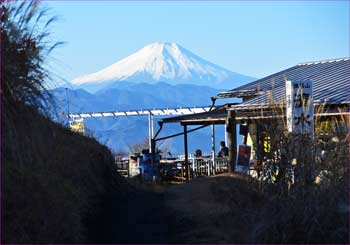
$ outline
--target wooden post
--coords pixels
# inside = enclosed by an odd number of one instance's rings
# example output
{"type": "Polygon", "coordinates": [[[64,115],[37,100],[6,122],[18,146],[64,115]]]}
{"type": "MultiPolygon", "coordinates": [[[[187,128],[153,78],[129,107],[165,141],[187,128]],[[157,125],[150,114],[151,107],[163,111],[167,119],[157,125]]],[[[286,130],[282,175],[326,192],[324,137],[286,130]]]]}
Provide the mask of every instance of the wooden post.
{"type": "Polygon", "coordinates": [[[257,161],[258,169],[258,179],[262,173],[263,166],[262,163],[263,158],[262,155],[263,141],[260,139],[262,138],[261,133],[261,127],[258,121],[256,123],[256,153],[255,151],[257,161]]]}
{"type": "MultiPolygon", "coordinates": [[[[347,128],[346,137],[346,143],[348,143],[349,145],[350,141],[350,115],[347,115],[346,118],[346,130],[347,128]]],[[[349,152],[348,157],[349,157],[348,162],[350,159],[350,146],[349,148],[349,152]]],[[[348,112],[350,109],[349,107],[348,112]]]]}
{"type": "Polygon", "coordinates": [[[185,162],[185,169],[186,181],[189,181],[189,172],[188,155],[188,150],[187,133],[187,125],[184,125],[184,146],[185,162]]]}
{"type": "Polygon", "coordinates": [[[228,132],[227,134],[228,130],[228,126],[229,125],[225,124],[225,128],[224,132],[225,130],[224,137],[225,145],[228,146],[228,132]]]}
{"type": "Polygon", "coordinates": [[[226,120],[228,136],[229,157],[229,172],[233,172],[235,168],[237,155],[237,137],[235,117],[235,111],[231,110],[229,110],[228,113],[227,122],[226,120]]]}
{"type": "Polygon", "coordinates": [[[242,142],[245,146],[247,143],[247,141],[249,129],[249,124],[245,124],[247,125],[241,125],[243,128],[244,129],[242,133],[243,133],[243,142],[242,142]]]}
{"type": "Polygon", "coordinates": [[[257,160],[260,161],[263,159],[263,144],[261,132],[261,127],[259,123],[257,121],[256,126],[256,143],[257,141],[256,150],[257,160]]]}
{"type": "Polygon", "coordinates": [[[155,159],[156,149],[156,141],[153,139],[151,139],[151,147],[152,161],[156,160],[155,159]]]}

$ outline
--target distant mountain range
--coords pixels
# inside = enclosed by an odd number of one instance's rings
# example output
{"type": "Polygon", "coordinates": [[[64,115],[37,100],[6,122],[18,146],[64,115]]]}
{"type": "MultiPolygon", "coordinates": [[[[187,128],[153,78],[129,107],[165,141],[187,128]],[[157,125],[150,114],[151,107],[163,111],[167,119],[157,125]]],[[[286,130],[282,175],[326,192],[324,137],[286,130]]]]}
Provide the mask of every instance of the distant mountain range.
{"type": "MultiPolygon", "coordinates": [[[[195,106],[207,106],[211,104],[210,97],[222,91],[236,87],[253,80],[254,78],[229,71],[203,59],[175,43],[155,43],[145,47],[124,59],[100,71],[74,79],[71,83],[74,89],[58,88],[51,90],[57,106],[58,116],[57,120],[63,121],[62,115],[68,112],[91,112],[140,109],[163,108],[195,106]]],[[[148,126],[147,117],[123,117],[119,118],[84,119],[86,126],[99,141],[116,151],[127,151],[130,145],[142,143],[148,135],[148,126]]],[[[190,151],[199,148],[206,152],[210,152],[210,129],[203,129],[189,136],[190,145],[190,151]]],[[[183,153],[183,138],[179,137],[166,141],[173,153],[183,153]]],[[[182,129],[178,124],[165,125],[161,135],[175,133],[182,129]]],[[[218,136],[218,141],[223,139],[223,129],[220,129],[222,137],[218,136]]]]}

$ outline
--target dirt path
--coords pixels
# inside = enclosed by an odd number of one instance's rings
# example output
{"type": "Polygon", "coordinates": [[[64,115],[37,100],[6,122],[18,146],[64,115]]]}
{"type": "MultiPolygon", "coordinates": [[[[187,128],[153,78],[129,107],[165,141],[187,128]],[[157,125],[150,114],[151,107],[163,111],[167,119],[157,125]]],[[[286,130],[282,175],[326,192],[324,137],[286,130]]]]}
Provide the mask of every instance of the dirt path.
{"type": "Polygon", "coordinates": [[[131,243],[135,244],[140,243],[168,243],[167,236],[167,226],[164,217],[165,210],[164,205],[164,193],[147,188],[134,188],[125,195],[121,197],[117,194],[113,196],[111,202],[113,206],[107,207],[112,211],[104,217],[104,231],[103,240],[98,243],[115,243],[119,244],[124,243],[131,243]]]}
{"type": "Polygon", "coordinates": [[[203,179],[196,179],[188,183],[168,189],[166,193],[166,203],[167,211],[172,213],[173,218],[172,229],[176,230],[176,234],[172,234],[172,238],[175,243],[210,243],[214,244],[221,243],[249,243],[250,233],[250,226],[246,223],[251,223],[244,214],[250,209],[252,204],[259,206],[259,196],[254,190],[249,189],[244,178],[239,175],[220,175],[220,176],[201,178],[203,179]]]}
{"type": "Polygon", "coordinates": [[[111,205],[108,209],[113,210],[105,216],[105,220],[103,240],[97,242],[102,243],[212,243],[222,243],[247,242],[244,238],[247,231],[243,220],[235,219],[235,212],[239,211],[232,209],[232,201],[237,203],[237,207],[243,207],[245,201],[252,203],[254,198],[251,191],[246,190],[243,186],[243,180],[236,176],[219,176],[215,177],[196,179],[188,183],[177,185],[137,184],[123,196],[116,194],[111,201],[111,205]],[[240,193],[241,200],[234,200],[243,189],[244,199],[240,193]]]}

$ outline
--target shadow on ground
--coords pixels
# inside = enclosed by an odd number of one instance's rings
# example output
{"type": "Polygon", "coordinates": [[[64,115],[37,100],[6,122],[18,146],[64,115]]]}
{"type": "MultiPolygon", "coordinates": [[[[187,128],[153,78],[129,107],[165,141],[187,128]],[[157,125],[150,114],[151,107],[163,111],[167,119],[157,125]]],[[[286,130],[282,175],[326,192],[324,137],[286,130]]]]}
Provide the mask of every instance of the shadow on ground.
{"type": "MultiPolygon", "coordinates": [[[[106,213],[103,219],[103,224],[97,227],[103,234],[103,239],[99,239],[95,242],[102,243],[210,243],[224,243],[235,241],[233,236],[238,236],[230,228],[227,224],[232,224],[232,210],[229,205],[235,193],[234,189],[245,190],[247,198],[257,198],[253,190],[249,190],[243,187],[244,182],[243,178],[237,175],[232,178],[232,176],[220,176],[205,178],[200,178],[184,184],[160,184],[142,183],[137,180],[131,180],[129,189],[123,193],[115,193],[110,199],[105,207],[106,213]]],[[[240,233],[245,230],[243,225],[239,224],[237,225],[243,229],[234,229],[240,233]]],[[[239,234],[241,238],[245,234],[239,234]]],[[[253,203],[250,199],[249,203],[253,203]]]]}

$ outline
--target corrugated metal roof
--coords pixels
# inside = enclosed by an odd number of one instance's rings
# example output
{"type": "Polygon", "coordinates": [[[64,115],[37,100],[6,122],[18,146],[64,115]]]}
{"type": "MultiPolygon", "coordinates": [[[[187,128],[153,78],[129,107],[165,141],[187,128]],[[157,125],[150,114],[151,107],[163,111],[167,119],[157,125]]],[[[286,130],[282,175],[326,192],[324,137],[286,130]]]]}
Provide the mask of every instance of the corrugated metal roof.
{"type": "Polygon", "coordinates": [[[339,103],[350,103],[350,58],[343,58],[341,59],[319,61],[302,63],[282,71],[231,90],[226,93],[236,94],[240,91],[263,91],[263,93],[240,104],[232,107],[235,108],[252,106],[253,107],[267,105],[271,102],[271,98],[276,103],[282,103],[285,98],[285,80],[313,80],[313,94],[315,103],[324,103],[328,104],[339,103]]]}

